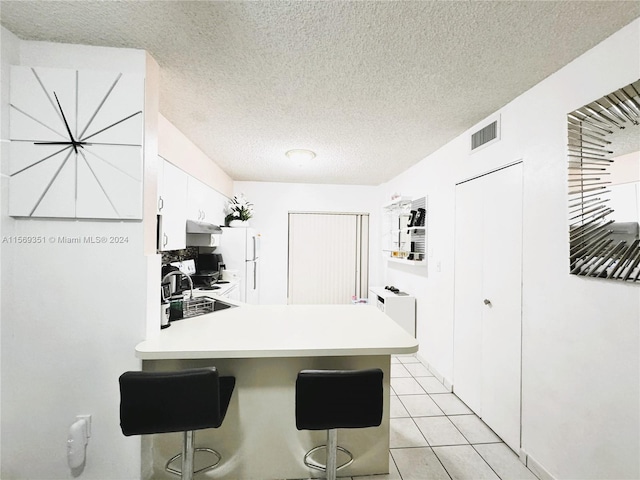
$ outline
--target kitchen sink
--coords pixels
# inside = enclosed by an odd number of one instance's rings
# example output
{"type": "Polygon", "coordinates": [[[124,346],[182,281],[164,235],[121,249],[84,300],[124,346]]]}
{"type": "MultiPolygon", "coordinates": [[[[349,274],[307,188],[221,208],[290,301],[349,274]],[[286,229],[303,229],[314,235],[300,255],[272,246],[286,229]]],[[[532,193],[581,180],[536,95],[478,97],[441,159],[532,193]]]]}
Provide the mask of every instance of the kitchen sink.
{"type": "Polygon", "coordinates": [[[190,318],[218,311],[236,307],[237,305],[230,304],[207,296],[200,297],[188,298],[182,301],[182,318],[190,318]]]}

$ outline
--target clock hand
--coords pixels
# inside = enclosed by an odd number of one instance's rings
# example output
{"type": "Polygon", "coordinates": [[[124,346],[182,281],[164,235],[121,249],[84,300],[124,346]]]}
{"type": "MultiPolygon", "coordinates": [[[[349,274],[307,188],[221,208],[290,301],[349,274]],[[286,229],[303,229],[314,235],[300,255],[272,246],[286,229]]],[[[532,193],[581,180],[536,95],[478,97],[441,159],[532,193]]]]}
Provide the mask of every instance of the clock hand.
{"type": "Polygon", "coordinates": [[[54,96],[56,99],[59,108],[68,133],[70,137],[72,145],[76,154],[78,153],[76,141],[74,139],[68,123],[64,114],[57,96],[55,92],[53,92],[54,96]]]}
{"type": "Polygon", "coordinates": [[[76,145],[81,147],[81,149],[83,145],[87,144],[87,142],[77,142],[73,141],[75,142],[34,142],[34,145],[76,145]]]}

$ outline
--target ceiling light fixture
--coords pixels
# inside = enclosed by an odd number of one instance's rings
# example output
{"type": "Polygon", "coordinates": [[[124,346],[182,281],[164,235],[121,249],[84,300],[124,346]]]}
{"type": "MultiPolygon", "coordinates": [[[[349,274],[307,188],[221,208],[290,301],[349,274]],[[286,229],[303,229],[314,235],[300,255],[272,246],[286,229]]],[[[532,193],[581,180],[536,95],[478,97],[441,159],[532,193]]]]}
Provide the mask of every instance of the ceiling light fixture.
{"type": "Polygon", "coordinates": [[[313,151],[305,149],[292,149],[285,153],[287,157],[291,160],[296,161],[308,161],[313,159],[317,155],[313,151]]]}

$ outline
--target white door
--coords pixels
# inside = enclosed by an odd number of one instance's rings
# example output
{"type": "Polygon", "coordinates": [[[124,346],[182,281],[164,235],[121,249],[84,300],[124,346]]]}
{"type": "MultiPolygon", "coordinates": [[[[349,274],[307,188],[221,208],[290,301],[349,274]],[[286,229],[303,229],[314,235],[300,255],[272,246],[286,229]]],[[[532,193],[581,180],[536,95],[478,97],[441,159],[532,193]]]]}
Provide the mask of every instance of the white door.
{"type": "Polygon", "coordinates": [[[362,215],[350,214],[289,213],[289,257],[288,304],[343,304],[350,303],[353,295],[359,296],[361,288],[368,288],[366,282],[362,281],[361,275],[365,271],[368,237],[363,230],[362,215]]]}
{"type": "Polygon", "coordinates": [[[454,364],[454,391],[464,401],[516,452],[520,449],[521,391],[521,316],[522,264],[522,162],[456,186],[455,289],[454,364]]]}
{"type": "Polygon", "coordinates": [[[482,417],[482,401],[481,397],[482,387],[482,343],[478,341],[482,336],[482,312],[479,306],[482,302],[483,264],[483,203],[477,200],[483,196],[483,184],[478,181],[471,181],[456,187],[454,267],[455,278],[454,361],[454,382],[455,392],[473,411],[482,417]]]}

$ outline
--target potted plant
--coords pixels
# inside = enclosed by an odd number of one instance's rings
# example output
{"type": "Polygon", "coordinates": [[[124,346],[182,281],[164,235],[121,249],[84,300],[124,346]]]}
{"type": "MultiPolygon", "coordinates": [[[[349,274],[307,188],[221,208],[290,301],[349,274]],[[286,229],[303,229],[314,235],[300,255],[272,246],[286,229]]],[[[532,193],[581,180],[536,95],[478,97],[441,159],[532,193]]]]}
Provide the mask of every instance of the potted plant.
{"type": "Polygon", "coordinates": [[[242,194],[233,197],[227,205],[225,211],[226,215],[225,220],[225,225],[233,227],[238,226],[248,226],[248,221],[253,215],[253,205],[245,199],[244,195],[242,194]]]}

